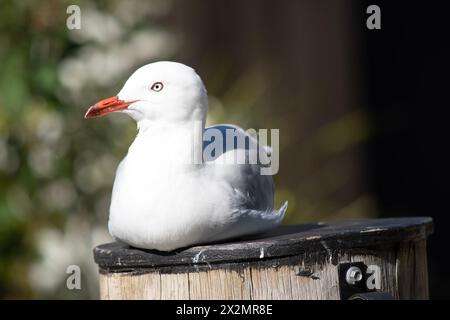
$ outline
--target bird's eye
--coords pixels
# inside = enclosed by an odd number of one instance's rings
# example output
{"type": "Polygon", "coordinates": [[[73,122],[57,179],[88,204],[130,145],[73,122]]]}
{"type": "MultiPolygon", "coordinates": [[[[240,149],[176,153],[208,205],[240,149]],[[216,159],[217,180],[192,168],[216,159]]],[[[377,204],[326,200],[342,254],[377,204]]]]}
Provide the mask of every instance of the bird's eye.
{"type": "Polygon", "coordinates": [[[161,82],[157,82],[153,84],[152,84],[150,88],[152,90],[158,92],[162,90],[164,86],[163,85],[161,82]]]}

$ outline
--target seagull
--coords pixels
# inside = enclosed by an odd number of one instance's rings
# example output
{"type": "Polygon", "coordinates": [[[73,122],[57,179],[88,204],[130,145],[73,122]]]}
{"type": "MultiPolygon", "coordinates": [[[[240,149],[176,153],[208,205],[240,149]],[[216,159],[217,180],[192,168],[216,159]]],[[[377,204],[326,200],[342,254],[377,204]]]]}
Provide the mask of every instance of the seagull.
{"type": "Polygon", "coordinates": [[[124,112],[137,122],[138,133],[127,154],[118,166],[112,192],[108,225],[111,236],[116,240],[137,248],[170,251],[195,245],[218,242],[262,233],[280,224],[287,209],[287,201],[280,209],[274,209],[274,183],[271,175],[262,175],[260,171],[262,164],[244,162],[260,150],[270,157],[271,148],[263,145],[241,128],[226,123],[205,128],[208,105],[207,92],[201,79],[193,69],[181,63],[166,61],[160,61],[143,66],[134,72],[117,95],[100,101],[89,108],[85,115],[86,119],[102,116],[114,112],[124,112]],[[211,142],[204,138],[210,133],[224,133],[231,129],[236,137],[246,139],[244,147],[226,143],[229,148],[217,149],[208,158],[202,154],[211,142]]]}

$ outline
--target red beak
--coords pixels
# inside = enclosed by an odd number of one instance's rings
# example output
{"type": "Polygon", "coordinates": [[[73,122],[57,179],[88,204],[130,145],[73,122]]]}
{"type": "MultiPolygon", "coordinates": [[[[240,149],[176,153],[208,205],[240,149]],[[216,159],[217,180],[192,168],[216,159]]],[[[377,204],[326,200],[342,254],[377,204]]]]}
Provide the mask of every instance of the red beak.
{"type": "Polygon", "coordinates": [[[87,119],[102,116],[112,112],[123,110],[128,108],[129,105],[136,101],[129,102],[123,101],[118,99],[118,96],[114,96],[100,101],[95,104],[88,109],[84,117],[87,119]]]}

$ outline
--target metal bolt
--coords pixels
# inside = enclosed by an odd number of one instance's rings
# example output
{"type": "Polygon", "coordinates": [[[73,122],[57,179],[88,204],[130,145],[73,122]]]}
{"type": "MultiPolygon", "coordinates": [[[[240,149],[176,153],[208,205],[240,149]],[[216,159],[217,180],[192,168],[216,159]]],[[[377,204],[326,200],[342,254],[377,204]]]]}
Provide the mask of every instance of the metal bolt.
{"type": "Polygon", "coordinates": [[[361,281],[363,277],[363,276],[362,272],[360,268],[355,266],[353,266],[349,268],[346,273],[346,282],[350,285],[354,285],[361,281]]]}

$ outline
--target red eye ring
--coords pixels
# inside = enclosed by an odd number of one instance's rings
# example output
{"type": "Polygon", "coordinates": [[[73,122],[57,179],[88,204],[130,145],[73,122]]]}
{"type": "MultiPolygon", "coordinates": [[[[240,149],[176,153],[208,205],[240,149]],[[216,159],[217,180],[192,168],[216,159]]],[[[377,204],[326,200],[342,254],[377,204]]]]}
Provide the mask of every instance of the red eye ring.
{"type": "Polygon", "coordinates": [[[150,89],[154,91],[158,92],[162,90],[164,86],[161,82],[155,82],[155,83],[151,85],[150,89]]]}

